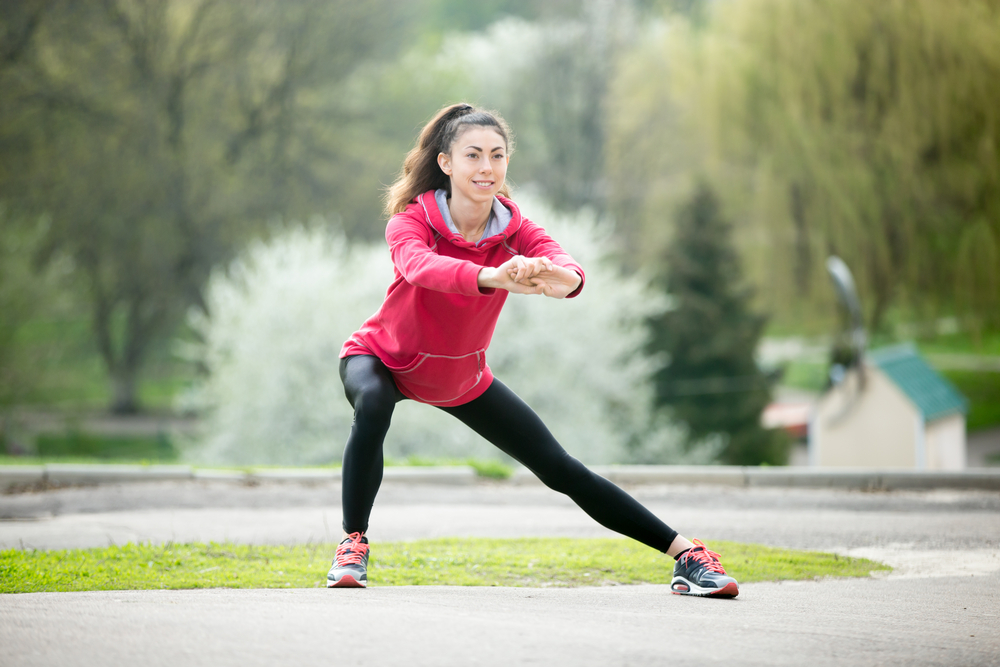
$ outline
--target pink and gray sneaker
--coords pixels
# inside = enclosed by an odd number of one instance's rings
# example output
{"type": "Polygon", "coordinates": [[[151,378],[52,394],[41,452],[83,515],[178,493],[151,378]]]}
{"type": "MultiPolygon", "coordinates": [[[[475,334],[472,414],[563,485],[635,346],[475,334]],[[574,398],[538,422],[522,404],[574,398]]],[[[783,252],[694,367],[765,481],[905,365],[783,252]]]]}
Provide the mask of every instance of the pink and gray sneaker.
{"type": "Polygon", "coordinates": [[[719,554],[708,550],[702,542],[696,539],[692,541],[696,545],[687,551],[676,561],[671,587],[673,594],[709,597],[734,598],[739,594],[738,581],[727,575],[719,560],[719,554]]]}
{"type": "Polygon", "coordinates": [[[327,588],[340,587],[367,587],[367,565],[369,557],[369,547],[367,538],[359,531],[351,534],[340,543],[327,577],[327,588]]]}

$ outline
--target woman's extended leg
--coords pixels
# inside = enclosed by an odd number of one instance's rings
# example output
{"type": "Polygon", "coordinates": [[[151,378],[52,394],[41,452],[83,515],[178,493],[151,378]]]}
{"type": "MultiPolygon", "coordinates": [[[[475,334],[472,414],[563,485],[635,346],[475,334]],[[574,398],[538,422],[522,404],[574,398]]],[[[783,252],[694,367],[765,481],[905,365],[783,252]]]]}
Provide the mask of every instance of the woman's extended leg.
{"type": "Polygon", "coordinates": [[[341,362],[340,371],[348,400],[354,409],[354,421],[343,456],[342,480],[343,528],[346,534],[367,532],[370,513],[382,480],[383,470],[383,442],[389,427],[395,404],[404,398],[396,386],[389,371],[379,359],[373,356],[359,355],[344,358],[341,362]]]}
{"type": "Polygon", "coordinates": [[[460,406],[443,408],[537,475],[544,484],[567,495],[588,514],[603,526],[639,541],[664,553],[683,550],[670,548],[678,534],[628,494],[608,480],[595,474],[565,451],[530,407],[497,379],[478,399],[460,406]]]}

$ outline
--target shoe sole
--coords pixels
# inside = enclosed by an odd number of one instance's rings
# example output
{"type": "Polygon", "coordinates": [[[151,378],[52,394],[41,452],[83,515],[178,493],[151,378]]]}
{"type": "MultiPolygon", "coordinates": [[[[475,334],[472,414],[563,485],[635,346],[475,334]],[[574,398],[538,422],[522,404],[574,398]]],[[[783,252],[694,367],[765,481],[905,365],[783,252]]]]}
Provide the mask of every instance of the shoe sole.
{"type": "Polygon", "coordinates": [[[737,583],[733,582],[727,584],[721,588],[705,588],[698,586],[683,578],[679,577],[672,581],[671,590],[672,594],[705,597],[734,598],[738,596],[739,591],[737,583]]]}
{"type": "Polygon", "coordinates": [[[328,580],[327,587],[330,588],[367,588],[367,581],[359,581],[350,575],[343,575],[339,580],[335,581],[328,580]]]}

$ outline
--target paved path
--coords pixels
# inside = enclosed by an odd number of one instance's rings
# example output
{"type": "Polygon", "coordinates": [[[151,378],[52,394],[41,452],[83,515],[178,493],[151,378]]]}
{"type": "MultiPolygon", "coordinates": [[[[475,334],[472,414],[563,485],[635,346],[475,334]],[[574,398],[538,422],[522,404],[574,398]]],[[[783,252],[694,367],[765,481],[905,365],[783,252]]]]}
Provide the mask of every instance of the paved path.
{"type": "MultiPolygon", "coordinates": [[[[0,596],[0,664],[34,665],[75,664],[262,664],[340,661],[378,665],[567,664],[635,665],[713,663],[750,664],[997,664],[1000,660],[1000,493],[964,491],[870,493],[799,489],[740,489],[705,487],[638,487],[631,490],[656,513],[689,536],[828,550],[880,559],[898,568],[890,576],[853,580],[745,585],[733,602],[680,598],[657,586],[566,589],[375,588],[365,591],[162,591],[0,596]]],[[[137,540],[154,542],[221,539],[255,543],[326,541],[338,535],[338,485],[264,484],[253,488],[227,483],[185,482],[123,485],[0,496],[0,548],[93,546],[137,540]]],[[[373,513],[372,542],[443,535],[607,535],[569,502],[543,488],[484,484],[469,488],[386,485],[373,513]]]]}

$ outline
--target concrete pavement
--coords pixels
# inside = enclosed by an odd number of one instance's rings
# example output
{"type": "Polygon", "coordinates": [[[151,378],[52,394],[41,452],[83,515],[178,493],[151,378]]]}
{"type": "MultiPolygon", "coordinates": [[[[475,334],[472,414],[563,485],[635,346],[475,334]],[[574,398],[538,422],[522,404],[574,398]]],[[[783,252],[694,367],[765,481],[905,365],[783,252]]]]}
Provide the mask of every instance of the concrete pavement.
{"type": "MultiPolygon", "coordinates": [[[[264,664],[330,661],[369,664],[445,665],[500,664],[619,665],[718,663],[747,664],[997,664],[1000,660],[1000,494],[989,491],[921,491],[867,492],[824,489],[643,485],[629,488],[649,508],[688,536],[827,550],[879,559],[897,568],[891,575],[857,580],[747,584],[734,602],[671,596],[665,587],[636,586],[577,589],[372,588],[366,591],[162,591],[0,596],[0,664],[264,664]]],[[[0,548],[88,546],[137,540],[157,542],[220,539],[257,543],[327,541],[338,536],[339,486],[336,482],[235,484],[189,480],[62,489],[0,497],[0,548]]],[[[599,536],[609,534],[562,497],[543,488],[482,482],[471,486],[388,484],[379,495],[370,530],[372,542],[444,535],[546,535],[599,536]]]]}
{"type": "Polygon", "coordinates": [[[806,665],[995,665],[1000,652],[996,598],[1000,578],[993,574],[972,585],[961,582],[959,596],[949,579],[859,580],[748,585],[735,601],[673,597],[662,585],[575,589],[408,587],[361,590],[176,591],[46,594],[0,597],[0,638],[5,665],[208,665],[219,666],[328,664],[432,666],[449,665],[806,665]]]}

